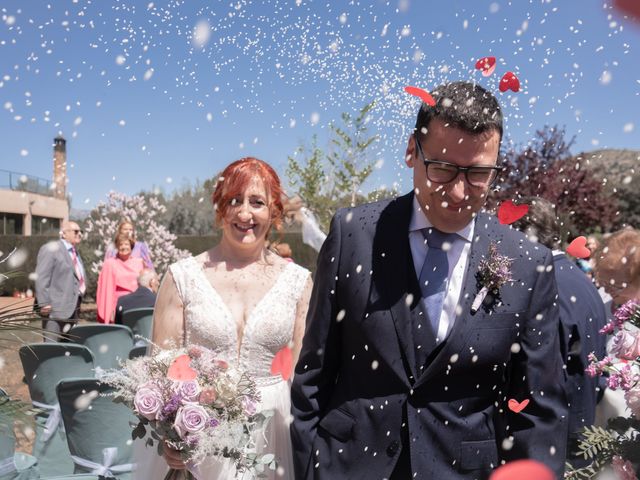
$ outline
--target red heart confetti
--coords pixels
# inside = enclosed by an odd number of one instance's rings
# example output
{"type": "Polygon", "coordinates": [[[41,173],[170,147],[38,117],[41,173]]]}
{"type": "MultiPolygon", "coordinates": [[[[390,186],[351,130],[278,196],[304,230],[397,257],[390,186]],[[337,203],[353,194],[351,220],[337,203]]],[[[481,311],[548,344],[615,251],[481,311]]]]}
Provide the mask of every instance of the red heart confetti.
{"type": "Polygon", "coordinates": [[[410,94],[418,97],[425,103],[433,107],[436,103],[432,96],[424,90],[416,87],[410,86],[406,86],[405,91],[410,94]]]}
{"type": "Polygon", "coordinates": [[[503,465],[495,470],[490,477],[489,480],[511,480],[515,479],[522,480],[555,480],[555,475],[547,466],[534,460],[517,460],[503,465]]]}
{"type": "Polygon", "coordinates": [[[579,236],[572,241],[569,245],[565,251],[575,258],[588,258],[591,254],[590,250],[586,246],[586,237],[582,236],[579,236]]]}
{"type": "Polygon", "coordinates": [[[482,75],[486,77],[490,76],[495,70],[496,66],[496,57],[483,57],[476,62],[475,68],[481,71],[482,75]]]}
{"type": "Polygon", "coordinates": [[[503,75],[500,81],[499,88],[500,92],[504,92],[508,90],[512,90],[514,92],[518,92],[520,88],[520,82],[518,78],[514,73],[509,71],[503,75]]]}
{"type": "Polygon", "coordinates": [[[277,352],[272,361],[271,368],[271,374],[274,375],[280,374],[285,381],[289,380],[291,376],[293,369],[293,363],[292,350],[287,346],[286,346],[277,352]]]}
{"type": "Polygon", "coordinates": [[[528,213],[529,206],[525,204],[519,205],[515,205],[512,200],[508,200],[501,203],[499,207],[497,215],[500,223],[504,225],[510,224],[518,220],[528,213]]]}
{"type": "Polygon", "coordinates": [[[516,413],[520,413],[529,403],[529,399],[526,399],[521,402],[516,401],[518,400],[513,399],[509,399],[508,404],[508,408],[512,411],[516,413]]]}
{"type": "Polygon", "coordinates": [[[194,380],[197,376],[197,371],[190,367],[191,358],[185,354],[177,357],[173,362],[169,368],[167,374],[167,378],[176,381],[189,381],[194,380]]]}

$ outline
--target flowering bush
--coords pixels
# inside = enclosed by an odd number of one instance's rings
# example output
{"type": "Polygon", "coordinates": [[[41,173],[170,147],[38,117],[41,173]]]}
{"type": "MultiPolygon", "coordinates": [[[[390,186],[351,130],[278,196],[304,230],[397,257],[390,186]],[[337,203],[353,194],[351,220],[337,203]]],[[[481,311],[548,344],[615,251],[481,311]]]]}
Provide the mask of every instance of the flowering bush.
{"type": "Polygon", "coordinates": [[[575,469],[569,468],[564,478],[575,479],[583,479],[595,477],[605,466],[610,465],[620,480],[636,480],[640,463],[640,303],[636,300],[631,300],[617,309],[612,320],[599,333],[614,335],[611,352],[615,357],[608,356],[599,361],[592,353],[589,357],[590,364],[585,371],[591,376],[608,374],[607,387],[613,390],[622,389],[630,415],[626,418],[621,416],[610,419],[606,429],[594,426],[585,428],[578,446],[585,459],[591,459],[591,464],[585,468],[575,469]]]}
{"type": "Polygon", "coordinates": [[[156,439],[160,453],[165,443],[171,447],[182,452],[185,462],[190,462],[197,470],[197,464],[210,456],[228,458],[235,462],[238,471],[251,470],[259,474],[266,468],[275,469],[274,455],[268,454],[260,456],[252,452],[252,433],[264,427],[271,412],[256,413],[260,398],[255,382],[244,373],[217,359],[214,352],[198,346],[191,346],[186,349],[161,350],[154,356],[139,357],[124,362],[121,369],[100,372],[100,379],[116,388],[115,401],[122,402],[131,408],[140,421],[131,434],[133,438],[144,438],[149,427],[151,437],[145,442],[151,447],[156,439]]]}
{"type": "MultiPolygon", "coordinates": [[[[83,251],[90,254],[90,269],[94,276],[98,274],[102,266],[105,251],[113,241],[118,225],[123,218],[128,218],[134,223],[137,240],[146,242],[156,271],[162,275],[170,264],[189,255],[187,251],[176,248],[174,243],[177,237],[164,226],[158,223],[158,219],[166,211],[166,207],[154,196],[135,195],[131,196],[112,191],[108,195],[107,201],[98,203],[85,223],[84,227],[88,235],[87,242],[90,246],[88,253],[86,247],[83,251]]],[[[88,258],[84,256],[86,264],[88,258]]]]}

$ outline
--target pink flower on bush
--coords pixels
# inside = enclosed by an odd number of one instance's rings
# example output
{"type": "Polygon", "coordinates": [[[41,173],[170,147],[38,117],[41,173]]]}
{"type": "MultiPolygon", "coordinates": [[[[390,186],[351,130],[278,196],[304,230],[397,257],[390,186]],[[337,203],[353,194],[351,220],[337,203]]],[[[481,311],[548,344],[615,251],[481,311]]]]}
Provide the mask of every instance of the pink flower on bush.
{"type": "Polygon", "coordinates": [[[149,420],[154,420],[157,418],[157,414],[162,410],[163,402],[162,393],[154,382],[147,382],[137,389],[134,399],[134,405],[137,412],[138,413],[149,420]]]}
{"type": "Polygon", "coordinates": [[[619,480],[638,480],[634,472],[633,464],[628,460],[624,460],[621,456],[615,455],[612,460],[612,466],[614,471],[616,475],[619,480]]]}
{"type": "Polygon", "coordinates": [[[640,419],[640,386],[626,391],[624,396],[628,407],[636,418],[640,419]]]}
{"type": "Polygon", "coordinates": [[[204,407],[194,403],[187,403],[178,409],[174,424],[174,428],[182,440],[184,439],[190,434],[198,433],[208,426],[210,418],[204,407]]]}
{"type": "Polygon", "coordinates": [[[611,351],[612,353],[620,358],[630,360],[635,360],[640,354],[640,332],[636,332],[632,333],[625,330],[621,330],[614,336],[611,351]]]}
{"type": "Polygon", "coordinates": [[[179,394],[183,400],[190,402],[197,401],[201,391],[201,388],[197,381],[198,380],[192,380],[188,381],[175,381],[172,387],[173,392],[179,394]]]}

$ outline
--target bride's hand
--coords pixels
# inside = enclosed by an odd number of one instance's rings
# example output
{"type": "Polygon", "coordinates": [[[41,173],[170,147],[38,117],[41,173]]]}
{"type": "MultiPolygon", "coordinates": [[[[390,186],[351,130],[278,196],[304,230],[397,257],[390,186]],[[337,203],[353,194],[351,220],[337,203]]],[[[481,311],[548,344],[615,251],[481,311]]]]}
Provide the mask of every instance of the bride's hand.
{"type": "Polygon", "coordinates": [[[169,446],[165,443],[163,450],[163,455],[168,466],[173,469],[179,470],[183,470],[187,468],[182,458],[180,451],[174,449],[169,446]]]}

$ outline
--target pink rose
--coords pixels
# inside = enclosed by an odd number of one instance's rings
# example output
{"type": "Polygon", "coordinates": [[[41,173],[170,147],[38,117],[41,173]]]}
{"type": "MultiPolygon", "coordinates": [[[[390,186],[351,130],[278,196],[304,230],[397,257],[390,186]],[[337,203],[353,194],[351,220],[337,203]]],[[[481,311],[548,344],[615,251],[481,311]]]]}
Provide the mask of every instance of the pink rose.
{"type": "Polygon", "coordinates": [[[200,394],[199,401],[202,404],[208,405],[212,404],[216,401],[217,395],[215,389],[211,388],[204,388],[200,394]]]}
{"type": "Polygon", "coordinates": [[[635,360],[636,357],[640,356],[640,332],[631,333],[625,330],[621,330],[614,336],[611,352],[620,358],[630,360],[635,360]]]}
{"type": "Polygon", "coordinates": [[[197,381],[198,380],[192,380],[188,381],[174,381],[172,388],[173,392],[179,394],[183,400],[191,402],[196,401],[201,391],[201,389],[197,381]]]}
{"type": "Polygon", "coordinates": [[[635,417],[640,419],[640,387],[636,387],[636,388],[626,391],[624,396],[628,407],[632,413],[635,417]]]}
{"type": "Polygon", "coordinates": [[[187,403],[178,409],[174,424],[174,429],[181,439],[185,439],[188,435],[200,432],[207,426],[210,418],[205,409],[200,405],[193,403],[187,403]]]}
{"type": "Polygon", "coordinates": [[[134,399],[134,406],[137,413],[150,420],[154,420],[157,418],[157,414],[160,413],[163,407],[163,400],[161,392],[155,383],[151,382],[147,382],[137,389],[134,399]]]}
{"type": "Polygon", "coordinates": [[[624,460],[621,456],[615,455],[612,460],[612,466],[614,471],[616,475],[619,480],[638,480],[634,472],[633,464],[628,460],[624,460]]]}

